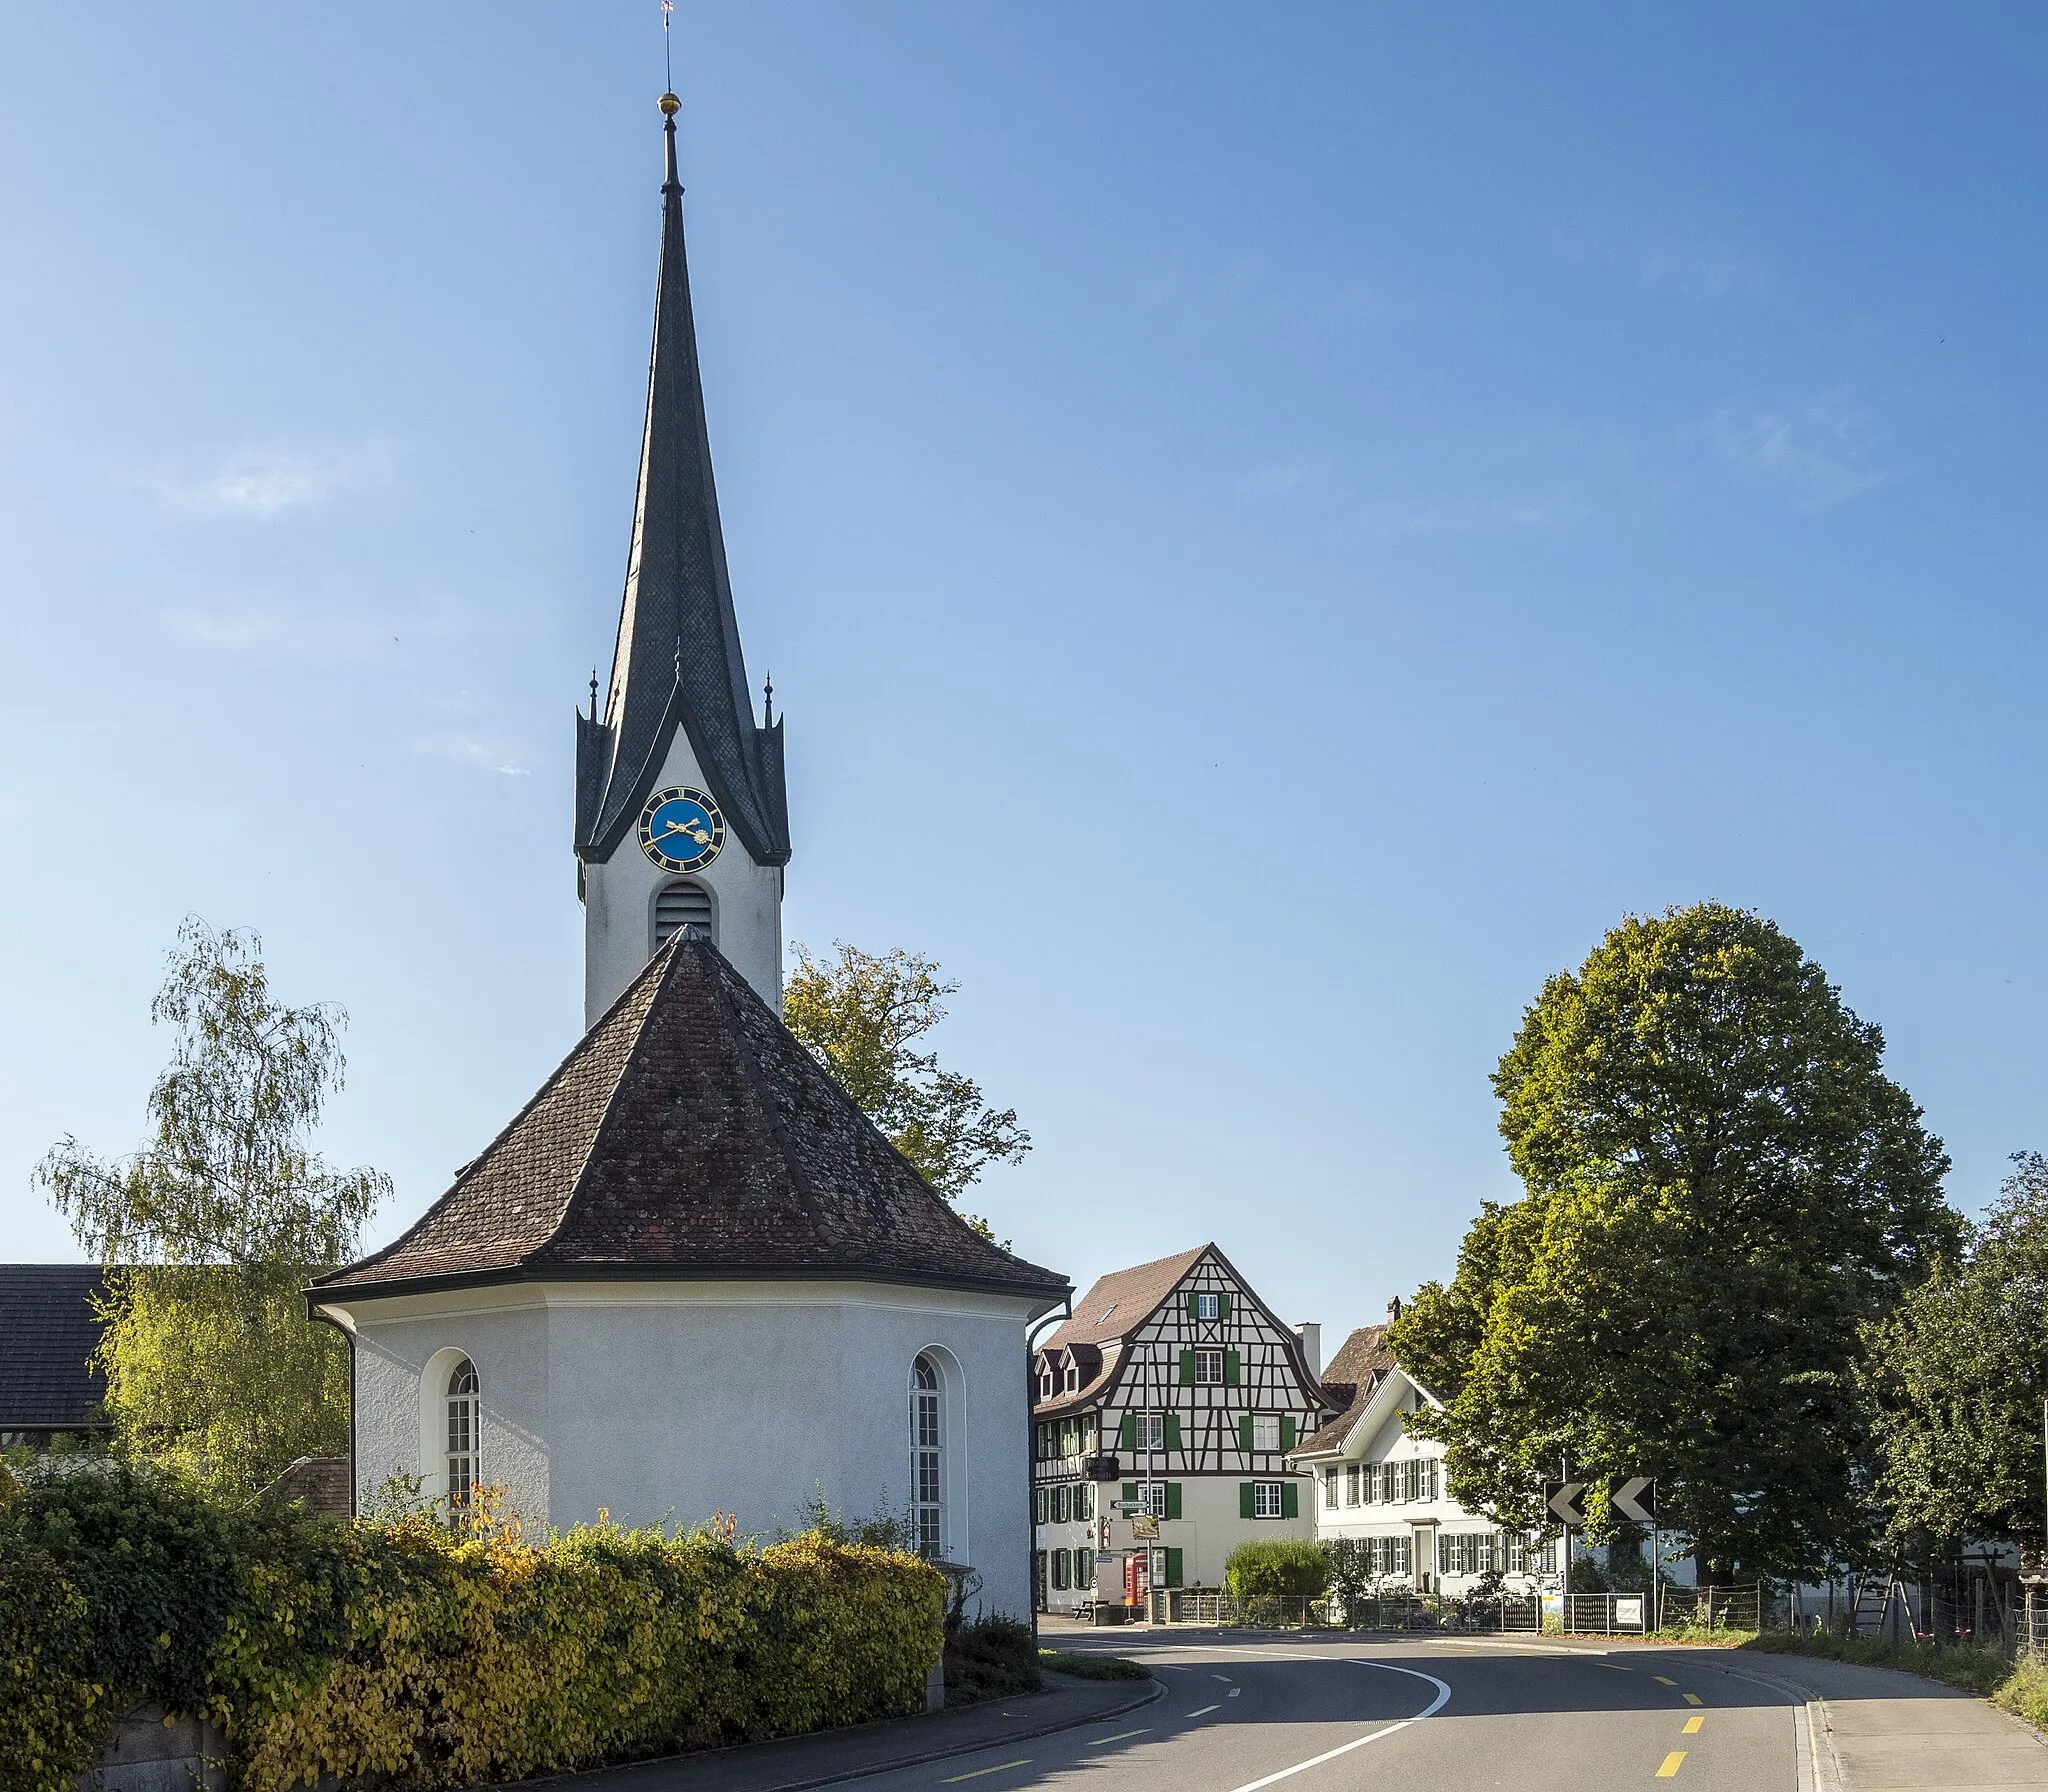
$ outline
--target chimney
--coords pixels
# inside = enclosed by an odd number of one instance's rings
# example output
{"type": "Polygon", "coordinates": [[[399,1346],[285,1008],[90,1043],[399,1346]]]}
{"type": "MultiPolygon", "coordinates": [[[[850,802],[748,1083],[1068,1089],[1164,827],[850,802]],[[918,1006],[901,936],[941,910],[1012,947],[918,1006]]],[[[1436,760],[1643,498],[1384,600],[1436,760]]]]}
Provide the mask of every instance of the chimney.
{"type": "Polygon", "coordinates": [[[1319,1382],[1322,1374],[1321,1331],[1319,1322],[1299,1322],[1294,1328],[1311,1376],[1319,1382]]]}
{"type": "Polygon", "coordinates": [[[1389,1301],[1387,1311],[1387,1320],[1390,1325],[1399,1321],[1402,1315],[1403,1305],[1400,1297],[1396,1296],[1389,1301]]]}

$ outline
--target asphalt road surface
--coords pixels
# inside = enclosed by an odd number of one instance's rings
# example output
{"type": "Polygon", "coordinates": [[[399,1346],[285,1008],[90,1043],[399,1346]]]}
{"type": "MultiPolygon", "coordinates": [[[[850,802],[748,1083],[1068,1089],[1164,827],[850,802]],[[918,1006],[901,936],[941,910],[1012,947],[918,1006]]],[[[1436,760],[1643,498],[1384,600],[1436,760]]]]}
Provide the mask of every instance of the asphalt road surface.
{"type": "Polygon", "coordinates": [[[1746,1675],[1717,1651],[1630,1652],[1626,1662],[1538,1642],[1454,1641],[1438,1637],[1335,1640],[1148,1638],[1126,1633],[1086,1645],[1144,1660],[1167,1689],[1164,1697],[1117,1720],[871,1777],[865,1787],[1000,1792],[1090,1784],[1132,1792],[1251,1792],[1291,1782],[1302,1792],[1371,1787],[1377,1792],[1435,1792],[1496,1787],[1535,1792],[1671,1785],[1692,1792],[1811,1792],[1795,1695],[1746,1675]]]}

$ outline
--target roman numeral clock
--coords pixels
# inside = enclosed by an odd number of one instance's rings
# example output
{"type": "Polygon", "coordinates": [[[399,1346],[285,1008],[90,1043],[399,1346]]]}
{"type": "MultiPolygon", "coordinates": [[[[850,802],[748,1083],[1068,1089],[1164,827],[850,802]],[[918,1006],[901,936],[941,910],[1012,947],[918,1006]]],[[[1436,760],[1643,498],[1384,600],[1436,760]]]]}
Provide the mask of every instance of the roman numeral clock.
{"type": "Polygon", "coordinates": [[[717,804],[707,792],[679,785],[654,792],[642,809],[637,826],[642,851],[658,868],[677,873],[695,872],[712,863],[724,843],[726,824],[717,804]]]}

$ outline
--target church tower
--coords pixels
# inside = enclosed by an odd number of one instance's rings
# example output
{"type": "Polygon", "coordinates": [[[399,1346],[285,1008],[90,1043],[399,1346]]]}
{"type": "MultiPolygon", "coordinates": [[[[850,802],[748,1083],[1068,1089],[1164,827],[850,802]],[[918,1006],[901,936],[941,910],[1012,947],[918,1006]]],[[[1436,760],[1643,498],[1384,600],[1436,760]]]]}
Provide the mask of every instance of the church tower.
{"type": "Polygon", "coordinates": [[[703,931],[769,1006],[779,1010],[782,972],[781,901],[789,844],[782,729],[767,692],[757,726],[740,644],[717,507],[686,265],[673,92],[662,95],[665,144],[661,250],[647,405],[629,560],[610,680],[602,704],[593,678],[591,716],[577,715],[575,843],[586,922],[585,1026],[599,1020],[670,935],[685,927],[703,931]]]}

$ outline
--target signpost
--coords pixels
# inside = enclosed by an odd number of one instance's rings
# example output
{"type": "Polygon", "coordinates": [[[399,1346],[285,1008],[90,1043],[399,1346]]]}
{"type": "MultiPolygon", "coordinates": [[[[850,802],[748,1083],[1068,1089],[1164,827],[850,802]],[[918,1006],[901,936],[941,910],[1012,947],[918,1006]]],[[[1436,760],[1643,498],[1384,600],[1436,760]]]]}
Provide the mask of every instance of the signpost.
{"type": "MultiPolygon", "coordinates": [[[[1613,1477],[1607,1488],[1608,1509],[1622,1520],[1649,1528],[1651,1534],[1653,1587],[1648,1628],[1656,1629],[1661,1618],[1661,1549],[1658,1529],[1657,1488],[1654,1476],[1613,1477]]],[[[1585,1528],[1587,1482],[1561,1479],[1543,1481],[1544,1506],[1551,1520],[1565,1528],[1561,1584],[1565,1623],[1570,1626],[1570,1569],[1572,1532],[1585,1528]]]]}
{"type": "Polygon", "coordinates": [[[1587,1483],[1580,1481],[1545,1481],[1544,1486],[1544,1498],[1546,1507],[1553,1518],[1569,1530],[1583,1528],[1585,1521],[1583,1498],[1587,1483]]]}
{"type": "Polygon", "coordinates": [[[1653,1477],[1636,1476],[1616,1479],[1610,1485],[1609,1500],[1611,1508],[1624,1519],[1653,1529],[1657,1521],[1656,1498],[1656,1483],[1653,1477]]]}

